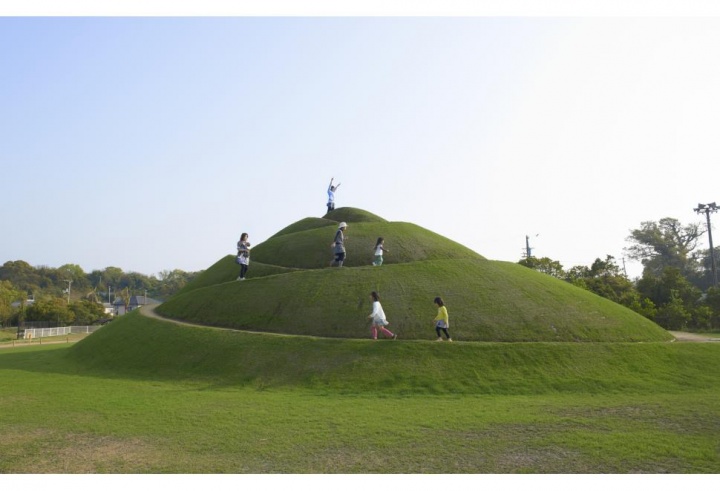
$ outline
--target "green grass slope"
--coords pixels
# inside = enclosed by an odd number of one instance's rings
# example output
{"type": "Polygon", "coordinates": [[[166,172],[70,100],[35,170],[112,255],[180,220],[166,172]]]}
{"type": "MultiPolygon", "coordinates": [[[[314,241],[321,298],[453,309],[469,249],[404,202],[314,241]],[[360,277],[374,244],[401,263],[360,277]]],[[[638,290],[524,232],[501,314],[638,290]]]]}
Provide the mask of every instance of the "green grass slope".
{"type": "Polygon", "coordinates": [[[200,324],[256,331],[347,338],[369,337],[367,316],[371,310],[370,291],[378,291],[393,331],[403,339],[434,339],[433,321],[436,314],[433,298],[438,295],[443,297],[450,313],[452,334],[456,341],[661,341],[673,339],[668,333],[650,321],[614,303],[561,281],[514,264],[475,259],[450,260],[446,259],[375,267],[311,270],[231,282],[200,289],[174,297],[157,308],[162,315],[200,324]]]}
{"type": "MultiPolygon", "coordinates": [[[[229,255],[222,258],[210,267],[202,272],[192,281],[180,290],[176,295],[183,294],[197,289],[228,282],[236,280],[239,272],[239,266],[236,264],[234,255],[229,255]]],[[[264,264],[253,261],[252,266],[252,277],[255,278],[277,274],[282,274],[296,271],[298,269],[264,264]]]]}
{"type": "MultiPolygon", "coordinates": [[[[413,224],[400,222],[346,222],[349,224],[345,234],[346,257],[345,266],[350,267],[370,265],[374,257],[374,247],[378,237],[385,237],[385,247],[390,251],[384,255],[385,264],[406,263],[434,259],[447,259],[482,258],[476,252],[444,237],[413,224]]],[[[288,268],[317,269],[328,267],[334,256],[331,248],[338,224],[332,221],[330,225],[277,235],[253,248],[251,255],[251,261],[288,268]]]]}
{"type": "Polygon", "coordinates": [[[487,260],[468,248],[414,224],[388,221],[362,210],[341,207],[322,218],[307,218],[285,228],[252,250],[250,271],[246,282],[234,282],[239,268],[231,255],[223,258],[156,310],[163,316],[198,324],[256,331],[344,338],[364,338],[369,336],[367,315],[371,312],[370,291],[378,291],[392,329],[402,339],[433,339],[434,296],[443,296],[450,313],[452,336],[459,341],[602,341],[668,341],[671,335],[647,319],[623,307],[567,283],[514,264],[487,260]],[[332,256],[331,243],[340,220],[348,223],[346,237],[347,259],[343,268],[328,268],[332,256]],[[384,236],[388,252],[382,267],[371,266],[377,236],[384,236]]]}
{"type": "Polygon", "coordinates": [[[565,394],[651,394],[714,390],[718,385],[716,373],[720,368],[719,345],[715,343],[490,343],[379,342],[256,334],[237,331],[183,326],[146,317],[136,311],[109,324],[73,346],[68,356],[82,366],[82,372],[102,376],[158,380],[203,381],[219,388],[225,386],[280,387],[328,391],[332,393],[494,395],[565,394]]]}

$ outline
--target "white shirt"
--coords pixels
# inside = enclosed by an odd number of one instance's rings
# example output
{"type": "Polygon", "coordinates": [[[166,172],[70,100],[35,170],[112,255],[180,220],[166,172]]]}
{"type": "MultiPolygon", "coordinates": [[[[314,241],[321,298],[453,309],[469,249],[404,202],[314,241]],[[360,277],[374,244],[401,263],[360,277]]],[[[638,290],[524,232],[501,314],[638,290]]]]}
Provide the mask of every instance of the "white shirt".
{"type": "Polygon", "coordinates": [[[379,301],[373,301],[373,310],[371,314],[374,323],[385,323],[386,317],[383,309],[379,301]]]}

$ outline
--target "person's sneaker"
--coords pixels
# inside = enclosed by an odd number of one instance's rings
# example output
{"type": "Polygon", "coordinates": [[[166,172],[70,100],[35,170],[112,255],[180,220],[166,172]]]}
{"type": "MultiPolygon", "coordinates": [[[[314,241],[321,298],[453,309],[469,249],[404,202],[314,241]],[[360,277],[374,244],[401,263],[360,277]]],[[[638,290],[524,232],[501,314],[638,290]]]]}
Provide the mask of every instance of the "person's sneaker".
{"type": "Polygon", "coordinates": [[[452,342],[453,340],[450,338],[447,339],[448,342],[452,342]]]}
{"type": "Polygon", "coordinates": [[[397,334],[394,334],[392,338],[394,340],[398,339],[397,338],[397,334]]]}
{"type": "Polygon", "coordinates": [[[442,338],[438,337],[436,340],[436,342],[441,342],[442,340],[442,338]]]}

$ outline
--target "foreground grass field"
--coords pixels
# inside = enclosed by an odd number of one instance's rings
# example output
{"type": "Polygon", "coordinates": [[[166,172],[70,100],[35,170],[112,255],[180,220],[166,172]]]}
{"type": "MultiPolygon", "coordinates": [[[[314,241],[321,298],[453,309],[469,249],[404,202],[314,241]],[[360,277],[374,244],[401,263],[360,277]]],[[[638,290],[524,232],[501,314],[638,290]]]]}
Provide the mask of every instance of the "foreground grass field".
{"type": "Polygon", "coordinates": [[[0,349],[0,472],[9,473],[704,473],[720,473],[720,343],[437,343],[422,341],[382,341],[329,339],[262,334],[180,326],[130,313],[76,344],[0,349]]]}

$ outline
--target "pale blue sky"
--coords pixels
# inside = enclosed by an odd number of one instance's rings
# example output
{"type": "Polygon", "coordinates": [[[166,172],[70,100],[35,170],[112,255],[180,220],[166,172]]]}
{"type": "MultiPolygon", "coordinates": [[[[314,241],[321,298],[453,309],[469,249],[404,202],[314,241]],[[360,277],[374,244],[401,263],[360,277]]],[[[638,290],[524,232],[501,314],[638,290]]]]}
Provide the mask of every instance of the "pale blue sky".
{"type": "MultiPolygon", "coordinates": [[[[167,269],[200,270],[231,253],[241,232],[248,232],[256,245],[297,219],[325,214],[326,188],[331,176],[341,182],[336,205],[363,208],[389,220],[412,222],[442,234],[495,260],[519,261],[529,233],[535,255],[558,259],[566,268],[612,254],[620,259],[630,230],[645,221],[671,216],[687,223],[704,220],[691,210],[699,202],[720,201],[716,170],[720,149],[720,20],[716,18],[556,18],[541,17],[407,18],[268,17],[226,18],[0,18],[0,158],[2,175],[0,262],[22,259],[34,265],[80,264],[86,271],[111,266],[152,275],[167,269]]],[[[627,264],[630,274],[639,274],[639,265],[627,264]]]]}

